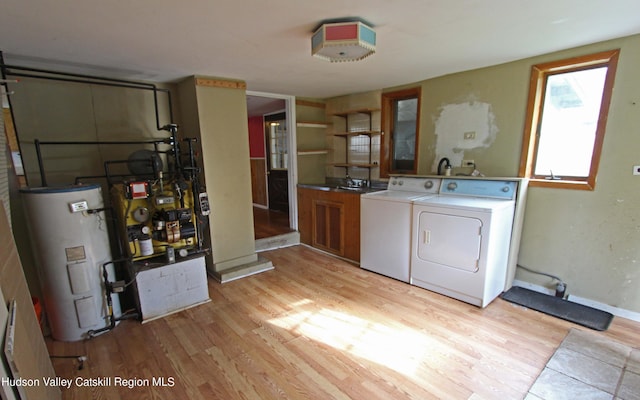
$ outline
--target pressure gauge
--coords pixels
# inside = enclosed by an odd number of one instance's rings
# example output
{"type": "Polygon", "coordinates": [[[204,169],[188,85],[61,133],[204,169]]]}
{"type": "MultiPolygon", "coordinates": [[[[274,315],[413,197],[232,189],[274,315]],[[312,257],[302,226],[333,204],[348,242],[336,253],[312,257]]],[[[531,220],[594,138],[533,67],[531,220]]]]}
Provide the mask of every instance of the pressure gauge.
{"type": "Polygon", "coordinates": [[[133,211],[132,216],[134,220],[140,223],[143,223],[148,221],[150,216],[149,210],[147,208],[143,207],[139,207],[133,211]]]}

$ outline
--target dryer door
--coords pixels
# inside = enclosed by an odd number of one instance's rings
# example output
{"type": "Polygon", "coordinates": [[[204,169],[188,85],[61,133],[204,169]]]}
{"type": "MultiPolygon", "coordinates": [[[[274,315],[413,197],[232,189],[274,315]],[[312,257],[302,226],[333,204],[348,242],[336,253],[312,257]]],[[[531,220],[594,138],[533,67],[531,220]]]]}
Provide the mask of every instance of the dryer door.
{"type": "Polygon", "coordinates": [[[417,255],[421,260],[471,272],[478,272],[482,236],[482,221],[476,218],[428,212],[420,212],[418,219],[418,231],[417,255]]]}

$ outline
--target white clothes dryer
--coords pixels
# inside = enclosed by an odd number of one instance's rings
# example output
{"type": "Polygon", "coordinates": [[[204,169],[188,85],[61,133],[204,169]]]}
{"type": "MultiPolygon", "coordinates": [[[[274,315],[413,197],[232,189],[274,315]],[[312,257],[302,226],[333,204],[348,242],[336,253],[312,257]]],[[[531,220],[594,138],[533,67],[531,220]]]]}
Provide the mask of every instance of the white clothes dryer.
{"type": "Polygon", "coordinates": [[[414,228],[413,232],[410,283],[423,288],[484,308],[503,291],[506,282],[514,215],[517,181],[469,179],[443,179],[439,195],[414,200],[413,209],[414,228]]]}
{"type": "Polygon", "coordinates": [[[411,251],[412,201],[417,198],[422,198],[428,195],[436,196],[440,188],[440,179],[402,176],[391,176],[386,190],[361,195],[361,252],[360,267],[408,283],[409,278],[411,251]]]}

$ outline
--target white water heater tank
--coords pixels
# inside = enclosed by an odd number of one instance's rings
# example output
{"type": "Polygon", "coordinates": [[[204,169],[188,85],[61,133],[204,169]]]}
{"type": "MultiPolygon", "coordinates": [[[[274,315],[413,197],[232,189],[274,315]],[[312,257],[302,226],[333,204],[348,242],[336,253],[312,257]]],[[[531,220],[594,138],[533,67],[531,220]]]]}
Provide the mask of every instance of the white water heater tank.
{"type": "MultiPolygon", "coordinates": [[[[87,338],[88,331],[102,328],[110,324],[103,274],[103,264],[109,263],[106,266],[110,282],[115,281],[114,265],[108,262],[112,261],[106,220],[103,205],[102,191],[100,185],[76,185],[63,187],[26,188],[21,190],[32,246],[42,289],[44,306],[53,339],[63,341],[75,341],[87,338]]],[[[112,297],[113,314],[116,318],[121,314],[119,298],[115,293],[112,297]]]]}

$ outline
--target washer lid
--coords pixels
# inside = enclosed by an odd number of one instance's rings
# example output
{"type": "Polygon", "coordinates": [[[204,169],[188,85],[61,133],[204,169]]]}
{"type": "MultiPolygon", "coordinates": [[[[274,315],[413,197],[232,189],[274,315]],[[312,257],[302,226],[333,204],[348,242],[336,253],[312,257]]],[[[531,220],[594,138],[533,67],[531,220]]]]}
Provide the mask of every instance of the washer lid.
{"type": "Polygon", "coordinates": [[[361,199],[371,199],[387,201],[410,202],[416,199],[425,197],[426,193],[410,192],[401,191],[393,190],[383,190],[385,191],[380,191],[361,195],[361,199]]]}
{"type": "Polygon", "coordinates": [[[489,212],[508,207],[514,207],[516,201],[512,200],[476,197],[458,196],[438,195],[440,196],[425,197],[414,200],[414,205],[420,206],[421,205],[453,209],[462,209],[467,210],[489,212]]]}

